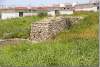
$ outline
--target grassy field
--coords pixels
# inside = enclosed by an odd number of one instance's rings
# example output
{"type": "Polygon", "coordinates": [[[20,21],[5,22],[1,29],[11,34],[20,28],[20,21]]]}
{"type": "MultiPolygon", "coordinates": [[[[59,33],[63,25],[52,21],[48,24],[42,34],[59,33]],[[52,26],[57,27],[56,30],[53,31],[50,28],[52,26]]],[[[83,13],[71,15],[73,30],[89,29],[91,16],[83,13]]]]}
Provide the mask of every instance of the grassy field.
{"type": "Polygon", "coordinates": [[[9,45],[9,44],[6,46],[0,47],[0,64],[1,66],[6,65],[23,66],[41,65],[49,66],[52,65],[60,65],[77,66],[83,66],[88,65],[92,66],[100,64],[99,63],[99,56],[98,58],[99,52],[98,54],[99,50],[98,35],[98,13],[90,12],[78,12],[73,15],[75,16],[86,16],[83,20],[79,21],[79,23],[74,25],[68,30],[66,29],[62,32],[57,35],[55,39],[49,40],[45,42],[37,43],[36,44],[25,41],[18,44],[9,45]]]}
{"type": "Polygon", "coordinates": [[[44,17],[37,16],[33,16],[31,17],[21,17],[12,19],[4,20],[0,20],[0,39],[14,38],[28,38],[30,33],[30,27],[31,23],[41,19],[44,17]]]}

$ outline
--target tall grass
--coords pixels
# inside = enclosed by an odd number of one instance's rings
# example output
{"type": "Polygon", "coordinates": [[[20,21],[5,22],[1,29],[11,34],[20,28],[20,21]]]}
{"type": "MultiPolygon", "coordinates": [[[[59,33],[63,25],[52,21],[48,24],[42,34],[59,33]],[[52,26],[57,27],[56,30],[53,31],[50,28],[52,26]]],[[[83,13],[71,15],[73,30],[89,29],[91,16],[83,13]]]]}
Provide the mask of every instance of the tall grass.
{"type": "Polygon", "coordinates": [[[40,65],[49,66],[56,65],[79,66],[98,66],[99,62],[98,52],[99,52],[98,34],[98,17],[97,13],[92,12],[90,13],[86,12],[81,12],[79,13],[75,13],[78,15],[83,14],[88,16],[77,24],[73,25],[71,29],[68,30],[66,29],[62,32],[57,35],[54,39],[39,43],[36,43],[36,44],[25,41],[18,44],[9,45],[9,44],[6,46],[0,47],[0,64],[1,66],[6,65],[23,66],[27,66],[40,65]]]}
{"type": "Polygon", "coordinates": [[[0,39],[11,38],[28,38],[29,37],[30,29],[31,26],[30,26],[32,22],[37,22],[35,21],[39,20],[43,18],[43,16],[39,17],[41,16],[33,16],[29,17],[22,17],[16,18],[5,20],[0,20],[0,39]]]}
{"type": "MultiPolygon", "coordinates": [[[[85,30],[83,29],[90,28],[90,30],[93,29],[98,29],[98,26],[94,26],[97,25],[99,21],[99,19],[98,15],[99,17],[98,12],[77,12],[73,15],[79,16],[79,15],[84,17],[83,14],[84,15],[88,15],[86,16],[85,17],[86,18],[81,21],[80,22],[79,24],[75,25],[73,26],[75,27],[72,27],[71,31],[79,31],[80,32],[85,30]]],[[[93,30],[96,31],[97,33],[97,30],[93,30]]]]}
{"type": "Polygon", "coordinates": [[[30,45],[30,43],[21,43],[17,45],[2,47],[4,48],[0,49],[0,65],[9,65],[22,66],[26,65],[24,66],[40,65],[67,65],[72,66],[70,65],[74,66],[87,65],[97,65],[98,63],[98,41],[94,39],[95,40],[90,39],[86,39],[82,40],[83,39],[77,39],[79,40],[65,41],[67,40],[63,41],[63,40],[59,42],[52,42],[46,43],[34,44],[30,45]]]}

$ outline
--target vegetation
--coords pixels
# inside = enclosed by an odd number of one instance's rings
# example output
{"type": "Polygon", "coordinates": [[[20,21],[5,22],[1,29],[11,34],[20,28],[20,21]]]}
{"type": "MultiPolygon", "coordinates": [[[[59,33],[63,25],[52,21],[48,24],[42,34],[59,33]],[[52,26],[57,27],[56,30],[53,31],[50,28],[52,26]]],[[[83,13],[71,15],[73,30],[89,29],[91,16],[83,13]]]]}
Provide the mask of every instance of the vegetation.
{"type": "Polygon", "coordinates": [[[31,17],[23,17],[11,19],[5,20],[0,20],[0,39],[11,38],[28,38],[30,33],[30,31],[31,23],[41,19],[45,16],[33,16],[31,17]]]}
{"type": "Polygon", "coordinates": [[[24,66],[41,65],[46,65],[44,66],[51,65],[60,65],[77,66],[92,66],[96,65],[96,67],[99,63],[99,59],[98,55],[99,50],[98,35],[98,13],[90,12],[78,12],[73,15],[75,16],[80,16],[86,15],[86,16],[83,20],[79,21],[79,23],[72,26],[71,29],[68,30],[66,29],[62,32],[58,34],[55,38],[56,39],[49,40],[45,42],[37,43],[31,43],[26,41],[18,44],[9,45],[0,47],[0,64],[1,66],[6,65],[24,66]]]}
{"type": "Polygon", "coordinates": [[[41,16],[39,17],[43,16],[47,16],[47,12],[39,12],[38,16],[41,16]]]}

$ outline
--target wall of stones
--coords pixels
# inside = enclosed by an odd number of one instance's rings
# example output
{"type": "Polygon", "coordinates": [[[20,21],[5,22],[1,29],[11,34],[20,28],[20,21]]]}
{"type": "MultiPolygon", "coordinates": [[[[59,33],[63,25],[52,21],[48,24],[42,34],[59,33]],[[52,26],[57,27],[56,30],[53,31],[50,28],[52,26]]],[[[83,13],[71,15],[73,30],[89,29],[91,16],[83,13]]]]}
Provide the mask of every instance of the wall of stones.
{"type": "Polygon", "coordinates": [[[56,34],[60,32],[66,27],[66,23],[65,19],[61,18],[55,18],[57,19],[53,20],[52,19],[46,22],[46,21],[43,22],[33,23],[31,28],[30,39],[33,41],[43,41],[51,38],[55,36],[56,34]]]}
{"type": "Polygon", "coordinates": [[[68,27],[73,23],[82,18],[80,17],[59,17],[55,18],[52,18],[54,19],[48,18],[44,20],[42,20],[36,23],[33,23],[31,27],[30,40],[35,41],[44,41],[48,39],[54,38],[55,35],[62,31],[66,28],[68,27]]]}
{"type": "Polygon", "coordinates": [[[32,26],[30,35],[30,39],[33,41],[38,41],[45,40],[49,38],[49,23],[36,23],[32,24],[32,26]]]}
{"type": "Polygon", "coordinates": [[[54,20],[55,21],[51,21],[49,28],[50,33],[52,34],[52,38],[53,37],[58,33],[62,31],[66,28],[66,21],[62,16],[62,18],[54,20]]]}

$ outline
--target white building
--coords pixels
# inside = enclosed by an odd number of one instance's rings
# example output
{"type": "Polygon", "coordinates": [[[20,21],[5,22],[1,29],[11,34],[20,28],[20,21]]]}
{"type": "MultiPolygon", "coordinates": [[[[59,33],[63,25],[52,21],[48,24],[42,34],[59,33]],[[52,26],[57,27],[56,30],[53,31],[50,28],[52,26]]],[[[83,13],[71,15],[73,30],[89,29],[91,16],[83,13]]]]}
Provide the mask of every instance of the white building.
{"type": "Polygon", "coordinates": [[[0,9],[0,19],[7,19],[20,17],[27,16],[34,16],[32,15],[36,16],[39,14],[35,12],[32,12],[32,10],[25,8],[27,7],[21,8],[23,7],[19,8],[20,7],[16,8],[6,8],[0,9]]]}
{"type": "Polygon", "coordinates": [[[19,17],[19,13],[4,13],[4,12],[0,14],[0,18],[2,19],[6,19],[19,17]]]}
{"type": "Polygon", "coordinates": [[[69,5],[61,4],[60,4],[55,6],[49,7],[48,8],[48,15],[54,16],[59,15],[64,15],[67,14],[65,15],[73,14],[73,9],[72,5],[67,4],[69,5]]]}
{"type": "Polygon", "coordinates": [[[74,6],[74,11],[92,11],[97,12],[98,10],[98,5],[95,3],[89,3],[87,4],[78,4],[74,6]]]}

